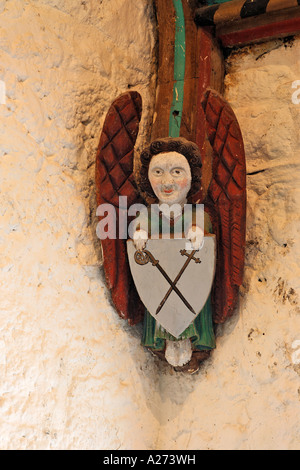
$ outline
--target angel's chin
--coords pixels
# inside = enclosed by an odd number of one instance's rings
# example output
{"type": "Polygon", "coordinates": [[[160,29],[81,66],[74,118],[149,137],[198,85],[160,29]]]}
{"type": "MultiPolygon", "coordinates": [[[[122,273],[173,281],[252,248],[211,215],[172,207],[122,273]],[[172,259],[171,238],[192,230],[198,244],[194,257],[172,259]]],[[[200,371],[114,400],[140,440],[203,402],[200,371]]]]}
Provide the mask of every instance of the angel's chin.
{"type": "Polygon", "coordinates": [[[165,197],[159,200],[159,202],[160,206],[162,204],[166,204],[170,206],[172,205],[179,204],[180,206],[180,202],[177,201],[179,200],[174,200],[171,198],[167,198],[165,197]]]}
{"type": "Polygon", "coordinates": [[[181,204],[184,200],[185,202],[186,198],[183,198],[180,194],[179,196],[178,192],[172,191],[171,193],[167,193],[161,192],[159,195],[159,203],[162,204],[166,204],[170,205],[177,204],[181,204]]]}

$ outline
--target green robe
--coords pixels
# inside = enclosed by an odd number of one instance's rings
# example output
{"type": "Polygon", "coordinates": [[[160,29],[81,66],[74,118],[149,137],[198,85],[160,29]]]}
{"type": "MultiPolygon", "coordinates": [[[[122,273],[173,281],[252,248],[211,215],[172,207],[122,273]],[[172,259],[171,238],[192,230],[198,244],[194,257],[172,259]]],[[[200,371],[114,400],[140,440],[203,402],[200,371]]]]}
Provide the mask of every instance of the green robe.
{"type": "MultiPolygon", "coordinates": [[[[166,340],[178,341],[184,339],[190,338],[193,350],[210,350],[216,348],[212,317],[211,295],[210,295],[205,305],[197,317],[181,335],[178,339],[174,337],[158,324],[152,315],[146,309],[145,312],[143,332],[142,343],[145,347],[158,351],[163,351],[165,348],[165,344],[166,340]]],[[[212,226],[209,216],[205,212],[204,221],[204,228],[207,233],[212,233],[212,226]]],[[[184,220],[177,220],[175,225],[180,224],[184,225],[184,220]]]]}

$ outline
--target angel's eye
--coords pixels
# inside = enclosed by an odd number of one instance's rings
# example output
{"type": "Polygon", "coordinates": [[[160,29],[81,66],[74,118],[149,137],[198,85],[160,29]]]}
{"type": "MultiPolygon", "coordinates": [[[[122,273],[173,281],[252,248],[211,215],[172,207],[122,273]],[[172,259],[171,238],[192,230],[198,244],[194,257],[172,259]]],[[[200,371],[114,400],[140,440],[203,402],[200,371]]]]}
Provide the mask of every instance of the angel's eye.
{"type": "Polygon", "coordinates": [[[156,176],[160,176],[164,173],[163,172],[161,169],[157,168],[153,170],[153,174],[156,176]]]}
{"type": "Polygon", "coordinates": [[[176,168],[172,170],[172,175],[177,176],[181,176],[183,174],[183,170],[179,168],[176,168]]]}

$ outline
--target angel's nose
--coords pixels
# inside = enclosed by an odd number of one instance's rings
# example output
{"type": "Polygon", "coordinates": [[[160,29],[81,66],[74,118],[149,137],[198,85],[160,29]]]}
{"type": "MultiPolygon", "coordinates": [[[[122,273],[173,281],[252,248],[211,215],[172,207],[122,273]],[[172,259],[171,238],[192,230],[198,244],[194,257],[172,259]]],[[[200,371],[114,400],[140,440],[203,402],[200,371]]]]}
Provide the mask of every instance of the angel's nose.
{"type": "Polygon", "coordinates": [[[167,172],[165,172],[163,177],[162,180],[162,184],[172,184],[173,182],[173,178],[171,174],[167,172]]]}

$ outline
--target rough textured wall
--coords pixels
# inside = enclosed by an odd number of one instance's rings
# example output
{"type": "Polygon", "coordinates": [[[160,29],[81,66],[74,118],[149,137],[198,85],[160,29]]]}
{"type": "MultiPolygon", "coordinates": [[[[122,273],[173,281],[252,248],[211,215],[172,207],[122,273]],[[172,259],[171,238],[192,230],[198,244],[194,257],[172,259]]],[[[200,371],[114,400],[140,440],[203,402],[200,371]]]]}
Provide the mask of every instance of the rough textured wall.
{"type": "Polygon", "coordinates": [[[175,373],[156,361],[140,347],[140,327],[130,328],[117,317],[107,298],[102,276],[99,244],[95,236],[94,159],[102,123],[112,99],[130,87],[141,92],[144,100],[144,114],[139,145],[146,140],[153,102],[153,66],[154,24],[150,2],[146,0],[40,0],[36,1],[0,0],[0,79],[6,82],[7,104],[0,104],[0,248],[1,326],[0,349],[0,449],[289,449],[299,448],[300,355],[299,300],[299,121],[300,105],[292,104],[292,83],[300,78],[300,39],[284,46],[281,41],[245,49],[229,58],[226,95],[237,113],[245,139],[248,170],[248,237],[245,281],[237,314],[218,330],[217,349],[199,373],[191,377],[175,373]]]}
{"type": "Polygon", "coordinates": [[[0,449],[101,448],[153,448],[157,433],[157,418],[151,407],[156,398],[153,363],[140,347],[138,329],[129,330],[124,322],[119,321],[107,299],[100,267],[100,247],[95,236],[94,177],[95,153],[105,115],[112,100],[129,88],[139,91],[144,99],[144,113],[140,139],[145,139],[152,107],[155,77],[153,73],[154,27],[152,4],[146,0],[38,0],[34,1],[0,0],[0,79],[6,83],[6,105],[0,104],[0,287],[1,334],[0,341],[0,449]]]}
{"type": "Polygon", "coordinates": [[[299,304],[300,288],[300,244],[299,240],[300,222],[300,170],[299,155],[300,101],[293,83],[300,78],[300,38],[284,45],[280,40],[243,49],[229,57],[227,62],[226,97],[234,108],[240,123],[245,142],[247,161],[248,209],[247,232],[247,247],[245,279],[240,299],[240,304],[234,317],[218,330],[217,348],[212,357],[199,374],[187,379],[177,375],[166,373],[161,387],[163,408],[159,441],[164,448],[195,449],[299,449],[300,435],[300,308],[299,304]]]}

